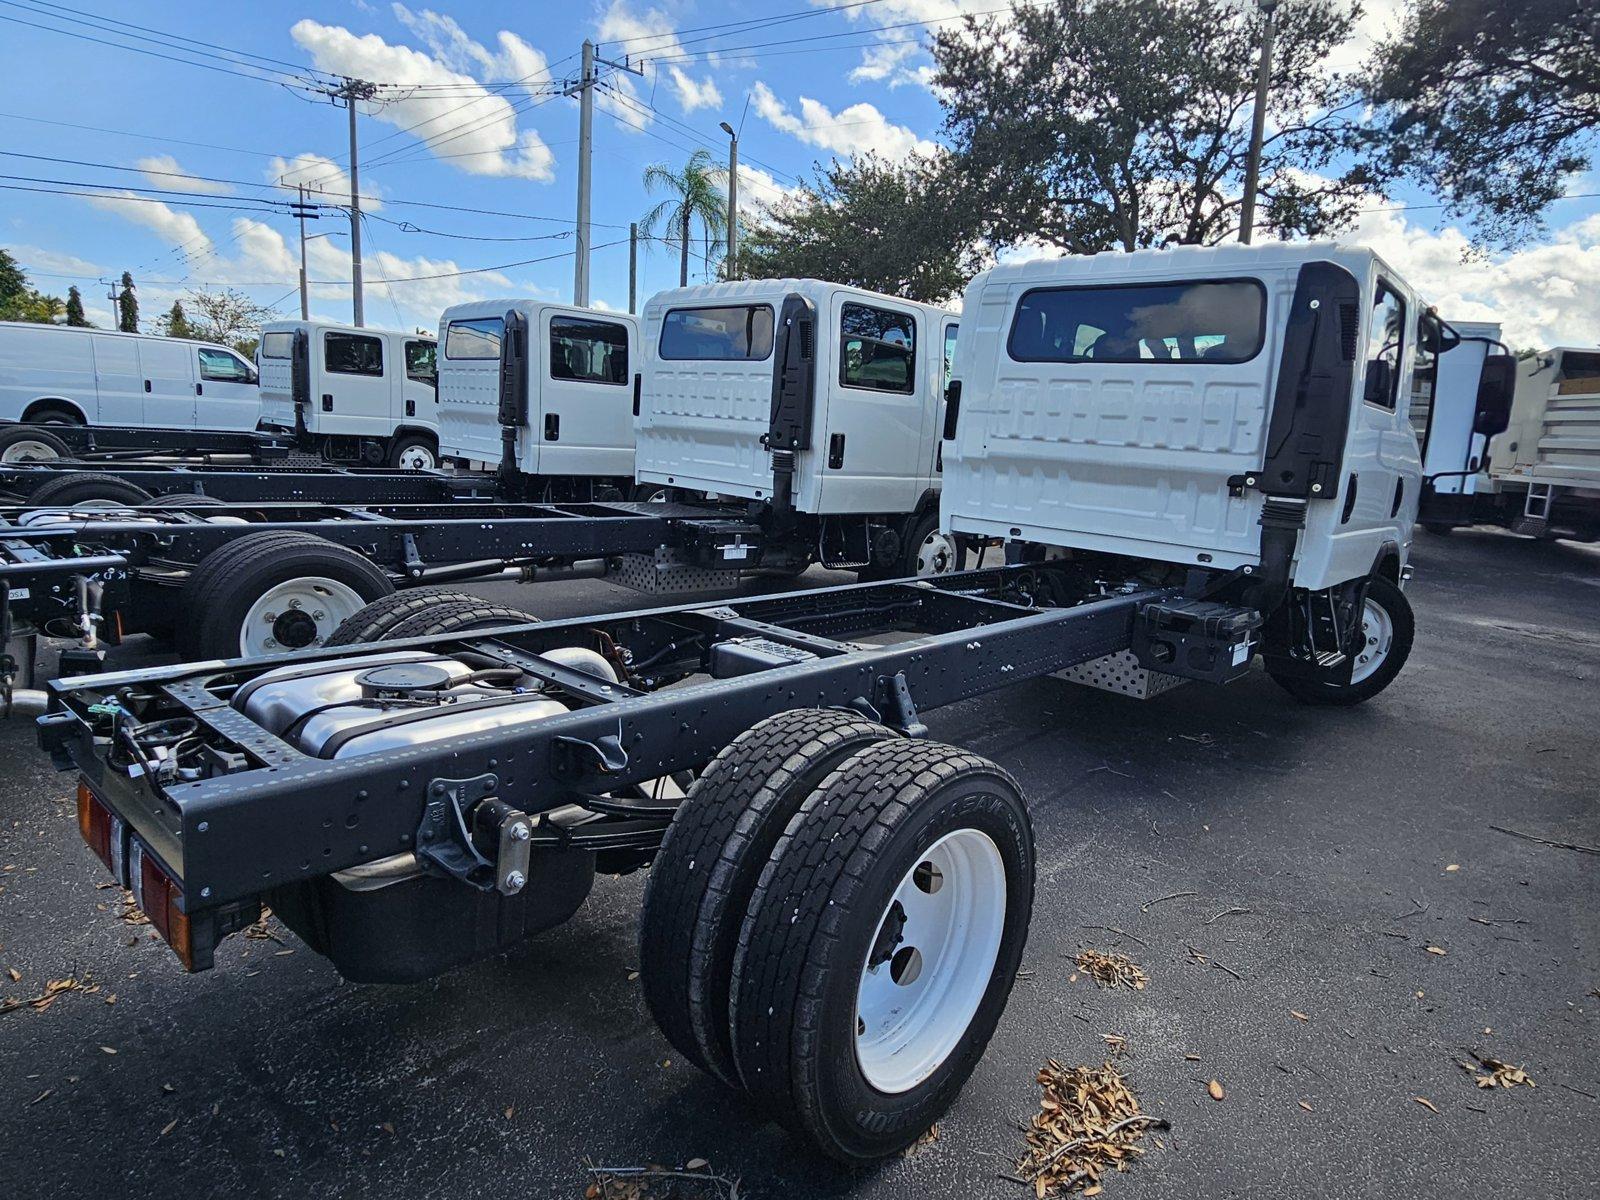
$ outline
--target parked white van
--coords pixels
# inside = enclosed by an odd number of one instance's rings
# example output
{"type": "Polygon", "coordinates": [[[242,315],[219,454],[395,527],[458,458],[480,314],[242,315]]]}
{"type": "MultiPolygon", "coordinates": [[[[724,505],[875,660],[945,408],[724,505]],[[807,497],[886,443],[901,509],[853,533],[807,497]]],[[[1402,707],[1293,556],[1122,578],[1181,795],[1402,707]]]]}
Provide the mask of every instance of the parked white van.
{"type": "Polygon", "coordinates": [[[258,356],[261,367],[261,429],[292,432],[303,447],[333,462],[425,469],[438,466],[436,342],[430,336],[312,321],[283,321],[264,324],[258,356]]]}
{"type": "Polygon", "coordinates": [[[250,431],[257,428],[261,410],[256,367],[229,347],[190,340],[73,327],[0,321],[0,419],[44,424],[250,431]]]}
{"type": "Polygon", "coordinates": [[[440,451],[443,457],[472,467],[501,466],[523,477],[522,493],[530,498],[587,499],[631,494],[634,468],[634,375],[638,362],[638,319],[632,315],[522,299],[478,301],[448,308],[441,317],[439,377],[440,451]]]}

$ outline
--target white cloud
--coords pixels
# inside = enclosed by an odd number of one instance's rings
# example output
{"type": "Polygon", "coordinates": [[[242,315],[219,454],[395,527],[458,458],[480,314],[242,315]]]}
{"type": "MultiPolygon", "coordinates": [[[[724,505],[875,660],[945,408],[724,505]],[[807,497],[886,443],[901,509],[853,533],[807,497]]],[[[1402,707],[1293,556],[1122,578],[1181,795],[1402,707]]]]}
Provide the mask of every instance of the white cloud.
{"type": "Polygon", "coordinates": [[[890,42],[864,49],[860,64],[849,73],[848,77],[851,83],[870,81],[887,81],[891,89],[911,80],[903,65],[907,60],[919,53],[919,45],[909,42],[890,42]]]}
{"type": "MultiPolygon", "coordinates": [[[[268,180],[291,189],[299,185],[305,185],[309,193],[318,193],[334,203],[347,203],[350,193],[350,183],[348,175],[339,163],[324,156],[305,151],[290,160],[275,156],[265,174],[268,180]]],[[[362,187],[361,203],[364,211],[375,212],[382,209],[380,190],[364,180],[362,187]]]]}
{"type": "MultiPolygon", "coordinates": [[[[673,32],[673,19],[659,9],[648,9],[641,13],[632,12],[624,0],[615,0],[599,21],[596,34],[599,41],[623,43],[619,51],[643,60],[677,58],[688,53],[673,32]]],[[[722,94],[709,75],[698,79],[687,73],[686,63],[668,63],[664,79],[685,113],[718,106],[723,102],[722,94]]],[[[620,102],[600,91],[601,102],[625,127],[637,131],[651,122],[652,118],[638,111],[643,106],[632,77],[623,72],[615,72],[608,77],[610,85],[628,99],[620,102]]]]}
{"type": "MultiPolygon", "coordinates": [[[[76,255],[29,245],[11,245],[8,250],[27,273],[39,272],[90,279],[95,279],[107,273],[105,269],[76,255]]],[[[41,282],[36,285],[43,291],[49,292],[53,289],[41,282]]]]}
{"type": "Polygon", "coordinates": [[[713,81],[708,77],[702,80],[697,81],[677,66],[669,66],[669,77],[685,111],[692,112],[699,108],[709,108],[721,105],[723,97],[713,81]]]}
{"type": "Polygon", "coordinates": [[[904,159],[914,153],[929,157],[939,151],[936,143],[919,137],[909,128],[891,123],[872,103],[857,103],[833,112],[816,99],[800,96],[798,114],[790,110],[764,82],[757,82],[752,91],[752,102],[757,113],[776,128],[789,133],[805,143],[825,149],[842,156],[853,156],[870,151],[890,160],[904,159]]]}
{"type": "MultiPolygon", "coordinates": [[[[554,156],[535,130],[518,131],[512,101],[486,88],[473,77],[410,47],[390,45],[377,35],[358,36],[345,29],[302,18],[289,30],[295,41],[310,53],[316,68],[332,73],[417,87],[378,107],[372,116],[407,133],[462,170],[475,175],[524,178],[544,182],[554,179],[554,156]]],[[[532,49],[514,38],[520,63],[527,66],[532,49]]],[[[454,47],[440,25],[435,25],[441,46],[454,47]]]]}
{"type": "Polygon", "coordinates": [[[213,252],[213,243],[192,214],[178,211],[164,203],[137,197],[133,192],[115,192],[88,198],[88,203],[105,211],[114,213],[155,233],[161,241],[182,248],[191,261],[207,257],[213,252]]]}
{"type": "Polygon", "coordinates": [[[545,55],[511,32],[502,30],[498,35],[499,52],[493,52],[469,37],[454,18],[425,9],[414,13],[403,4],[393,3],[392,8],[395,17],[428,46],[437,60],[451,70],[496,82],[516,82],[533,86],[550,82],[550,75],[545,55]]]}
{"type": "Polygon", "coordinates": [[[232,191],[230,185],[214,182],[195,176],[179,165],[175,158],[170,155],[140,157],[136,166],[156,188],[183,189],[211,194],[226,194],[232,191]]]}

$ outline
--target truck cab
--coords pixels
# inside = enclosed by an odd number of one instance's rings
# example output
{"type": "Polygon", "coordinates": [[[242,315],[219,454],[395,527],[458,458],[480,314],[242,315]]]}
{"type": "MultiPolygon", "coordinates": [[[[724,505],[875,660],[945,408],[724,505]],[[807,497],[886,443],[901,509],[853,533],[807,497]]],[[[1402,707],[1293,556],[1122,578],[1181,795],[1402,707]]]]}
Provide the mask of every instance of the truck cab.
{"type": "Polygon", "coordinates": [[[258,354],[261,372],[262,428],[293,433],[304,447],[333,462],[425,469],[439,465],[436,339],[424,334],[362,328],[317,321],[286,321],[264,324],[258,354]]]}
{"type": "Polygon", "coordinates": [[[637,362],[638,321],[633,315],[522,299],[473,302],[448,308],[441,317],[440,396],[440,443],[442,456],[465,465],[498,467],[515,478],[521,494],[540,499],[618,499],[632,491],[634,462],[633,375],[637,362]]]}

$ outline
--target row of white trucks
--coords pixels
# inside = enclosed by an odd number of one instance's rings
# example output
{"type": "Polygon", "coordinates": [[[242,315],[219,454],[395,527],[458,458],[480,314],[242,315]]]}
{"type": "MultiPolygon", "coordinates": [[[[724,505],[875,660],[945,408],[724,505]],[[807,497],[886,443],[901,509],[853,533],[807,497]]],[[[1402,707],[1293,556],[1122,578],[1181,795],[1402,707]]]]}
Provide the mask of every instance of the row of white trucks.
{"type": "MultiPolygon", "coordinates": [[[[892,1154],[917,1139],[956,1097],[1001,1018],[1024,950],[1035,882],[1032,824],[1021,788],[997,763],[928,740],[922,712],[1045,674],[1145,699],[1189,681],[1231,683],[1261,663],[1284,689],[1311,704],[1359,704],[1387,688],[1408,658],[1415,625],[1403,588],[1425,474],[1412,404],[1446,408],[1439,366],[1464,345],[1383,260],[1359,246],[1271,244],[1096,256],[995,267],[970,283],[947,387],[952,314],[801,280],[730,284],[659,295],[645,309],[639,343],[626,319],[513,306],[444,320],[442,362],[480,363],[479,400],[459,433],[504,480],[549,480],[546,455],[584,444],[589,412],[565,395],[636,412],[637,461],[607,486],[674,489],[662,503],[591,499],[555,505],[461,499],[427,506],[209,505],[192,489],[177,507],[0,516],[0,587],[54,576],[64,591],[101,587],[99,602],[61,610],[92,634],[115,621],[111,575],[187,597],[181,618],[235,650],[259,625],[295,647],[287,656],[194,655],[201,661],[54,681],[39,738],[61,767],[77,770],[81,834],[190,971],[212,968],[220,941],[271,911],[351,981],[415,981],[497,953],[572,916],[597,879],[650,866],[641,922],[641,983],[652,1014],[678,1052],[822,1152],[855,1163],[892,1154]],[[661,567],[790,569],[813,560],[862,568],[860,583],[544,622],[462,593],[392,591],[447,560],[462,568],[493,546],[495,563],[567,562],[589,551],[661,567]],[[949,543],[1003,542],[1004,563],[945,573],[910,570],[922,528],[949,543]],[[370,586],[325,638],[319,622],[347,582],[370,586]]],[[[1511,397],[1503,355],[1485,354],[1465,388],[1475,437],[1505,428],[1511,397]]]]}

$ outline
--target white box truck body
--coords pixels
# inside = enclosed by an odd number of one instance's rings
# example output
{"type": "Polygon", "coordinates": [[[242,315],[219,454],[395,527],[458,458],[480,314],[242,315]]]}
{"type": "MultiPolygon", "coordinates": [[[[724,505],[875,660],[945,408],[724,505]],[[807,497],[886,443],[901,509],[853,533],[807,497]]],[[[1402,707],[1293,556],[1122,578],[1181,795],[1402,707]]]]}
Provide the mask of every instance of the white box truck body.
{"type": "Polygon", "coordinates": [[[534,483],[524,489],[528,495],[626,492],[632,485],[634,465],[633,374],[637,367],[638,319],[631,315],[522,298],[454,305],[440,317],[440,446],[443,457],[469,465],[510,468],[528,481],[547,481],[548,490],[534,483]]]}
{"type": "Polygon", "coordinates": [[[796,511],[817,516],[910,513],[939,486],[938,442],[948,358],[960,319],[956,314],[923,304],[818,280],[779,279],[734,282],[663,291],[646,302],[637,472],[638,482],[764,502],[774,497],[775,425],[787,419],[792,428],[792,504],[796,511]],[[784,371],[806,370],[811,393],[799,412],[783,418],[773,400],[784,371]],[[787,324],[806,329],[800,354],[787,364],[776,352],[787,324]]]}
{"type": "Polygon", "coordinates": [[[261,406],[255,366],[229,347],[185,339],[18,322],[0,322],[0,420],[120,427],[249,431],[257,429],[261,406]]]}
{"type": "Polygon", "coordinates": [[[427,335],[356,327],[316,321],[283,321],[264,324],[258,354],[261,368],[262,428],[294,433],[304,446],[331,461],[416,468],[432,468],[439,464],[435,339],[427,335]]]}

